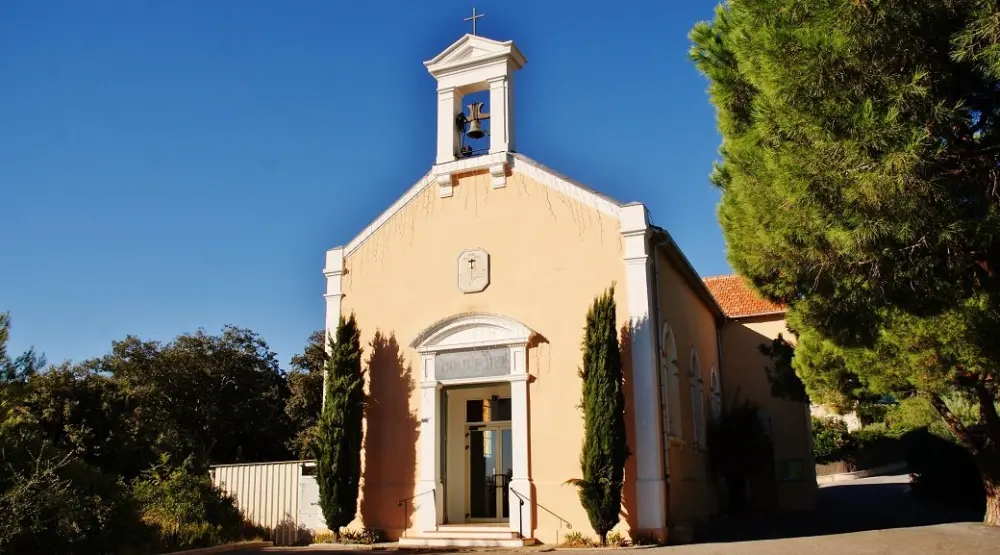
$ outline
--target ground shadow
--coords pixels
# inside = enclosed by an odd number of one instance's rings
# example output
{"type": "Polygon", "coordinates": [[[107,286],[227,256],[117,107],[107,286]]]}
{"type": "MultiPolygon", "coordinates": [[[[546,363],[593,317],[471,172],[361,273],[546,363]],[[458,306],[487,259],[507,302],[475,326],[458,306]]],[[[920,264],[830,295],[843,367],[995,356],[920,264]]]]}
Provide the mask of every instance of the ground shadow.
{"type": "Polygon", "coordinates": [[[634,332],[631,323],[627,323],[620,329],[620,347],[623,376],[623,391],[625,399],[625,410],[626,434],[628,444],[631,454],[626,460],[624,471],[624,480],[622,492],[622,516],[628,524],[630,530],[638,530],[637,507],[637,462],[635,454],[636,434],[634,404],[634,378],[632,354],[632,339],[634,332]]]}
{"type": "Polygon", "coordinates": [[[419,422],[411,405],[411,398],[415,388],[411,367],[406,362],[394,334],[387,336],[377,330],[371,342],[367,364],[368,388],[368,402],[365,413],[366,431],[364,441],[365,464],[360,511],[365,527],[381,529],[391,539],[397,539],[411,523],[413,512],[397,504],[414,493],[419,422]]]}
{"type": "Polygon", "coordinates": [[[916,499],[911,493],[907,475],[867,479],[826,486],[819,489],[816,509],[808,512],[759,514],[753,517],[733,517],[714,523],[703,530],[700,541],[723,542],[819,536],[895,528],[901,528],[960,522],[979,522],[983,515],[974,510],[947,507],[916,499]]]}

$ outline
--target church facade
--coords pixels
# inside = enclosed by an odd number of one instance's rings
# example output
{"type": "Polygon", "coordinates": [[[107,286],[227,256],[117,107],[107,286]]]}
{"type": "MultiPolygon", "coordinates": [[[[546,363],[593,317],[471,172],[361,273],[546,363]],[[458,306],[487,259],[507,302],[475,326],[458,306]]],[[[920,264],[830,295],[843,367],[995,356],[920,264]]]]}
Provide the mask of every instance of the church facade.
{"type": "MultiPolygon", "coordinates": [[[[707,429],[736,391],[729,383],[766,379],[763,360],[752,345],[746,353],[726,351],[723,331],[730,320],[666,231],[653,225],[645,205],[615,201],[518,153],[515,144],[513,77],[527,62],[515,44],[467,34],[425,65],[437,82],[437,155],[429,171],[349,243],[326,252],[326,329],[332,334],[340,318],[354,312],[361,329],[368,390],[363,478],[356,527],[377,528],[409,545],[519,545],[525,542],[557,543],[573,531],[594,537],[576,489],[566,481],[580,476],[580,453],[584,434],[579,372],[585,315],[594,298],[614,283],[626,382],[626,414],[629,449],[620,533],[660,539],[724,510],[727,493],[709,467],[707,429]],[[463,104],[475,92],[489,102],[463,104]],[[477,129],[487,146],[472,148],[477,129]]],[[[771,425],[788,429],[786,452],[808,475],[784,490],[773,478],[773,508],[809,508],[815,487],[809,443],[808,406],[797,415],[793,407],[771,425]]]]}

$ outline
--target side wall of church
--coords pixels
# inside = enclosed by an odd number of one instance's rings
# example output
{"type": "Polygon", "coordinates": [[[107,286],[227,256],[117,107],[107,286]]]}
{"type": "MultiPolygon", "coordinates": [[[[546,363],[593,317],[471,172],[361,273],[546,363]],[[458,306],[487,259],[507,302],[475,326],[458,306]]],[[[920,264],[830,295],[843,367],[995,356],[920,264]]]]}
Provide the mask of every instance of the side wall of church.
{"type": "Polygon", "coordinates": [[[707,426],[710,403],[710,371],[713,366],[718,368],[717,325],[712,311],[698,296],[662,252],[658,250],[657,271],[660,335],[662,336],[664,324],[668,324],[675,335],[681,407],[682,441],[669,444],[669,507],[667,517],[669,523],[682,523],[701,520],[715,514],[718,505],[716,489],[710,472],[706,449],[696,441],[694,424],[696,404],[692,395],[692,372],[702,380],[702,399],[703,421],[707,426]],[[692,359],[692,352],[697,354],[697,368],[692,359]]]}
{"type": "Polygon", "coordinates": [[[782,315],[751,318],[727,322],[723,330],[723,357],[725,365],[722,378],[724,398],[727,407],[737,395],[740,401],[748,399],[757,404],[765,421],[769,422],[774,452],[773,475],[759,477],[759,488],[752,483],[753,506],[760,509],[787,511],[811,509],[815,505],[816,490],[815,467],[811,451],[810,417],[808,404],[793,402],[773,396],[765,368],[771,364],[770,359],[759,352],[759,346],[769,342],[780,334],[787,340],[794,343],[795,337],[788,329],[782,315]]]}
{"type": "Polygon", "coordinates": [[[364,456],[365,472],[358,521],[351,526],[380,528],[397,537],[405,527],[413,531],[413,514],[405,514],[396,502],[421,492],[415,491],[418,461],[420,356],[408,345],[421,331],[442,318],[469,312],[498,313],[522,322],[541,336],[539,343],[528,347],[530,467],[538,508],[535,520],[535,537],[546,543],[554,543],[570,532],[560,518],[572,524],[572,530],[594,535],[574,487],[565,484],[566,480],[580,477],[579,456],[583,438],[579,372],[585,315],[594,298],[615,281],[619,327],[628,321],[623,250],[618,219],[515,172],[508,177],[505,188],[492,189],[490,174],[481,172],[458,178],[451,198],[440,198],[436,185],[426,188],[345,259],[342,314],[355,313],[360,326],[371,401],[367,417],[364,456]],[[457,287],[457,260],[463,249],[484,248],[490,255],[490,285],[482,292],[464,295],[457,287]]]}

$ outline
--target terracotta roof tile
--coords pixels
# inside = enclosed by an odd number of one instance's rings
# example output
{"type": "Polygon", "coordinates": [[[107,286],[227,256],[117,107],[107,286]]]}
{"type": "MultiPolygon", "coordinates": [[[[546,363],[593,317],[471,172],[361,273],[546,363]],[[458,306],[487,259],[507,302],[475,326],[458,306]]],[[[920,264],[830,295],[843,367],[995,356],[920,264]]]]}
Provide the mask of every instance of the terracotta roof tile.
{"type": "Polygon", "coordinates": [[[779,313],[785,312],[786,307],[763,299],[758,296],[740,275],[727,275],[703,278],[705,284],[727,317],[734,318],[779,313]]]}

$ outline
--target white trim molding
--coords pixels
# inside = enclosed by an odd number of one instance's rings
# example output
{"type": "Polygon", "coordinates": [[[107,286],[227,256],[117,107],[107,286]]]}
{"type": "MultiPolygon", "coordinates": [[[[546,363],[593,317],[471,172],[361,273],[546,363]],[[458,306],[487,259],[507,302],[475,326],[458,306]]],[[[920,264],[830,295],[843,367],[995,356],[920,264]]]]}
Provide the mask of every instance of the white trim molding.
{"type": "Polygon", "coordinates": [[[532,330],[518,321],[505,316],[489,313],[466,313],[453,316],[437,321],[418,334],[409,346],[422,353],[472,349],[492,346],[527,345],[532,335],[532,330]]]}
{"type": "Polygon", "coordinates": [[[691,398],[692,422],[692,440],[696,449],[704,449],[706,446],[705,413],[703,393],[703,383],[700,362],[696,347],[692,345],[691,350],[689,368],[689,382],[691,398]]]}
{"type": "MultiPolygon", "coordinates": [[[[326,252],[325,266],[323,271],[326,279],[326,292],[324,296],[326,303],[326,310],[324,344],[325,351],[330,352],[330,337],[335,335],[341,315],[343,294],[342,283],[342,277],[345,271],[344,247],[336,247],[326,252]]],[[[323,403],[325,404],[326,382],[326,374],[324,369],[323,403]]]]}
{"type": "Polygon", "coordinates": [[[513,162],[513,170],[518,171],[547,187],[583,204],[590,206],[616,219],[622,219],[624,208],[619,202],[597,192],[559,173],[520,153],[512,154],[513,162]]]}
{"type": "Polygon", "coordinates": [[[637,499],[638,529],[645,531],[663,531],[666,526],[666,485],[664,474],[660,406],[656,341],[651,314],[655,314],[652,304],[652,258],[650,254],[650,240],[651,232],[648,213],[644,205],[633,203],[621,208],[621,232],[624,244],[624,259],[626,266],[627,304],[631,331],[633,400],[635,423],[635,452],[637,463],[636,495],[637,499]]]}
{"type": "Polygon", "coordinates": [[[422,192],[434,179],[434,175],[429,171],[399,198],[376,218],[373,222],[368,225],[343,248],[345,258],[354,252],[370,237],[380,228],[388,222],[394,215],[400,211],[422,192]]]}
{"type": "Polygon", "coordinates": [[[508,383],[511,391],[512,473],[510,486],[528,500],[522,509],[519,505],[520,499],[512,494],[509,501],[510,531],[521,531],[525,538],[531,538],[534,519],[534,491],[528,467],[530,449],[528,411],[529,402],[527,356],[528,345],[534,333],[530,328],[514,319],[502,315],[486,313],[465,313],[448,317],[429,325],[409,345],[421,353],[421,430],[419,442],[419,491],[434,491],[435,503],[425,502],[415,508],[415,522],[421,531],[431,531],[445,519],[443,500],[447,494],[442,483],[441,427],[437,422],[441,414],[441,389],[451,386],[508,383]],[[436,357],[441,354],[462,350],[489,348],[509,348],[508,369],[500,375],[451,379],[438,379],[436,367],[436,357]],[[522,520],[518,522],[514,515],[520,515],[522,520]]]}

